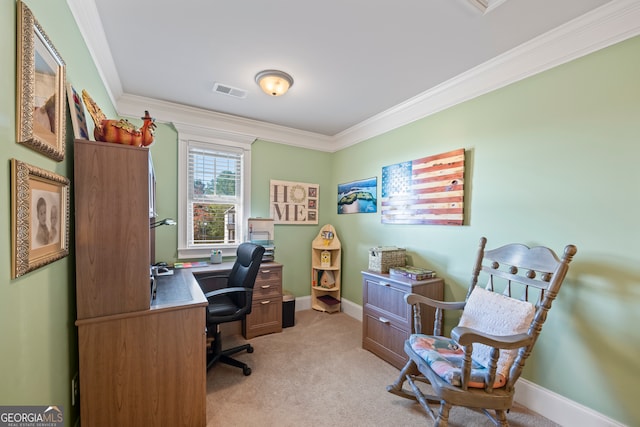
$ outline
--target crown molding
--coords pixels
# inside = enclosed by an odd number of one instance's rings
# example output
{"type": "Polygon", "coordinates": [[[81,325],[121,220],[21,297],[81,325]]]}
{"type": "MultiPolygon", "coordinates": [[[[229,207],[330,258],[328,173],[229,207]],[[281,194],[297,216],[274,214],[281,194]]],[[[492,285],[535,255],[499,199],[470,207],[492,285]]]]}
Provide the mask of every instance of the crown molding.
{"type": "Polygon", "coordinates": [[[103,26],[94,0],[67,0],[67,3],[98,71],[113,105],[115,106],[118,98],[123,95],[123,88],[105,35],[103,26]]]}
{"type": "Polygon", "coordinates": [[[513,83],[607,47],[640,34],[640,0],[615,0],[480,65],[410,99],[370,118],[340,133],[335,136],[335,151],[339,150],[384,133],[513,83]]]}
{"type": "Polygon", "coordinates": [[[229,145],[236,147],[240,147],[244,149],[249,149],[251,145],[255,142],[255,138],[250,136],[222,131],[208,127],[196,126],[189,124],[175,123],[174,121],[173,126],[178,133],[180,140],[214,143],[229,145]]]}
{"type": "Polygon", "coordinates": [[[208,110],[165,101],[128,94],[124,94],[119,99],[116,106],[119,115],[130,117],[139,117],[142,112],[149,110],[157,121],[170,123],[183,128],[189,126],[202,129],[210,129],[213,133],[218,132],[245,138],[259,139],[298,147],[324,151],[330,151],[333,143],[332,137],[273,124],[239,117],[232,115],[215,112],[208,110]]]}
{"type": "Polygon", "coordinates": [[[123,93],[122,86],[108,46],[94,0],[66,0],[71,10],[103,81],[118,113],[124,116],[137,117],[143,110],[150,110],[158,120],[167,122],[206,128],[237,135],[321,151],[335,152],[500,88],[607,47],[640,34],[640,0],[614,0],[596,9],[441,84],[333,136],[328,136],[192,107],[123,93]]]}

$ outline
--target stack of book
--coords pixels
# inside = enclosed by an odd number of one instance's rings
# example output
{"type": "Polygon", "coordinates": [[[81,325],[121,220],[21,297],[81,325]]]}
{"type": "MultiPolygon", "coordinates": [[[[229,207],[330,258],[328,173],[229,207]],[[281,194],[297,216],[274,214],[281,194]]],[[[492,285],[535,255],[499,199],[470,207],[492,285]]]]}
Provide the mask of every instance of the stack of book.
{"type": "Polygon", "coordinates": [[[390,267],[389,272],[390,276],[400,277],[407,278],[413,280],[424,280],[433,278],[437,277],[435,271],[413,266],[406,266],[402,267],[390,267]]]}

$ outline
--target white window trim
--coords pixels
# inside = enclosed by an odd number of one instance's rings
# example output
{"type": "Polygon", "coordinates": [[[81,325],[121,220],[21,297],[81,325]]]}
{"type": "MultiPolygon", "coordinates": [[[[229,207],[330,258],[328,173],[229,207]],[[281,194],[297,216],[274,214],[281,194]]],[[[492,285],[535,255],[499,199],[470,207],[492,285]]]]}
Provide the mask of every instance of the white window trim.
{"type": "Polygon", "coordinates": [[[247,220],[250,216],[251,208],[250,204],[251,196],[251,144],[255,141],[255,137],[230,133],[202,127],[173,123],[178,133],[178,259],[209,258],[211,247],[189,248],[187,244],[187,209],[188,147],[190,143],[204,147],[211,146],[226,146],[231,148],[243,150],[243,186],[242,190],[243,210],[241,217],[237,219],[237,244],[215,245],[217,249],[221,248],[223,256],[234,256],[239,243],[245,240],[248,230],[247,220]]]}

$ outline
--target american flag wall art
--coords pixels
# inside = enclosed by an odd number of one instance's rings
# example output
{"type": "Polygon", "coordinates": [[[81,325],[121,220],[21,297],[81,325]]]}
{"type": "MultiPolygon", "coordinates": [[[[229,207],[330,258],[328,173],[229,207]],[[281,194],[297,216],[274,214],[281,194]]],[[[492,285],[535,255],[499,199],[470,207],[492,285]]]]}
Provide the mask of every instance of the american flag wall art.
{"type": "Polygon", "coordinates": [[[383,167],[382,172],[381,205],[381,223],[393,224],[463,225],[464,179],[464,149],[458,149],[449,152],[383,167]]]}

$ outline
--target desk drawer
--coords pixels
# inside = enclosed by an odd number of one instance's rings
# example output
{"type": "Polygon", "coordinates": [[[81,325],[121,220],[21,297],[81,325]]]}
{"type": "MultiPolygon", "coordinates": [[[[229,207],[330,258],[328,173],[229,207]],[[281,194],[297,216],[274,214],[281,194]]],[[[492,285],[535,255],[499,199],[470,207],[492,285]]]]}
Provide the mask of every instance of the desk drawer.
{"type": "Polygon", "coordinates": [[[246,316],[243,325],[243,335],[248,339],[261,335],[282,331],[282,296],[280,295],[277,297],[265,299],[253,300],[251,315],[246,316]]]}
{"type": "Polygon", "coordinates": [[[254,301],[258,299],[269,298],[276,298],[282,296],[282,285],[281,281],[277,280],[270,280],[266,281],[262,280],[257,280],[254,286],[254,290],[253,297],[254,301]]]}
{"type": "Polygon", "coordinates": [[[256,281],[272,281],[270,280],[282,281],[282,268],[279,266],[272,266],[264,265],[260,268],[256,281]]]}

